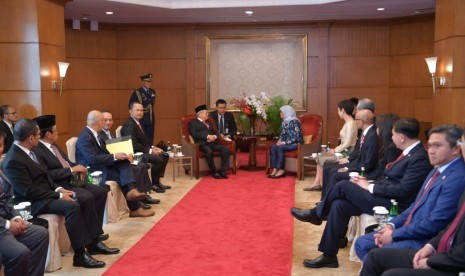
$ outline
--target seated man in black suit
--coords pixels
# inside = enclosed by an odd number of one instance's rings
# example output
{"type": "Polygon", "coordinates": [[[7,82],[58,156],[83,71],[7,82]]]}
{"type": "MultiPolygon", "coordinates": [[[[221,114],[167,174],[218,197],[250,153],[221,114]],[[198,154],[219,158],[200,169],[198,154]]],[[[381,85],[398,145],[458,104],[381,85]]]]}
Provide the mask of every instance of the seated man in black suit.
{"type": "Polygon", "coordinates": [[[121,189],[126,198],[128,206],[130,210],[130,217],[143,217],[152,216],[156,213],[152,211],[143,210],[139,201],[146,199],[147,195],[136,190],[135,178],[130,161],[131,157],[125,153],[120,153],[110,154],[106,148],[105,140],[101,139],[97,133],[102,130],[104,122],[101,111],[94,110],[89,112],[87,119],[87,125],[79,135],[76,146],[76,161],[84,166],[89,166],[91,171],[102,171],[102,179],[99,185],[104,185],[107,180],[117,181],[121,189]]]}
{"type": "MultiPolygon", "coordinates": [[[[58,185],[77,194],[85,200],[94,200],[97,214],[102,226],[103,223],[105,207],[109,188],[96,185],[83,185],[82,187],[72,186],[73,181],[84,184],[85,182],[84,176],[87,171],[84,166],[71,162],[67,156],[56,143],[58,139],[59,133],[57,128],[55,115],[43,115],[33,119],[38,125],[41,132],[41,136],[38,146],[33,148],[33,150],[37,157],[47,168],[49,174],[54,182],[58,185]]],[[[103,240],[108,239],[108,235],[103,235],[98,239],[103,240]]]]}
{"type": "Polygon", "coordinates": [[[366,176],[369,180],[372,173],[376,173],[376,169],[378,162],[378,137],[376,133],[376,128],[373,123],[374,115],[370,110],[364,109],[357,112],[355,116],[355,122],[359,130],[362,131],[356,144],[353,152],[346,158],[340,160],[339,163],[329,165],[324,167],[323,174],[322,199],[326,196],[334,185],[340,181],[349,179],[349,172],[360,172],[363,166],[365,170],[366,176]]]}
{"type": "Polygon", "coordinates": [[[378,206],[390,207],[390,199],[396,199],[399,203],[399,213],[406,209],[414,200],[422,184],[432,167],[431,166],[426,151],[418,138],[420,125],[416,119],[400,119],[394,123],[393,132],[393,141],[399,149],[403,150],[403,157],[387,167],[383,176],[372,184],[368,183],[364,177],[359,177],[353,181],[345,180],[338,182],[316,208],[307,210],[296,208],[291,208],[291,213],[296,219],[316,225],[321,225],[323,219],[328,218],[318,249],[324,253],[316,259],[304,261],[304,266],[311,268],[329,267],[334,268],[338,267],[337,255],[339,248],[339,241],[344,236],[351,216],[358,216],[364,213],[373,213],[372,208],[378,206]]]}
{"type": "Polygon", "coordinates": [[[229,165],[230,153],[229,148],[219,143],[218,142],[219,134],[212,124],[207,121],[209,115],[207,109],[206,105],[201,105],[195,108],[197,119],[192,120],[189,124],[189,130],[190,134],[193,138],[196,144],[199,144],[201,150],[205,155],[206,160],[209,167],[214,178],[219,179],[228,177],[225,171],[229,169],[229,165]],[[214,163],[214,157],[213,152],[215,151],[219,152],[221,156],[221,166],[220,170],[217,170],[214,163]]]}
{"type": "Polygon", "coordinates": [[[14,140],[13,133],[13,127],[17,120],[18,122],[18,114],[15,109],[15,108],[9,105],[3,105],[1,106],[0,107],[0,116],[2,120],[0,122],[0,130],[2,130],[5,134],[4,151],[2,151],[6,154],[12,145],[14,140]]]}
{"type": "MultiPolygon", "coordinates": [[[[139,163],[139,164],[131,166],[132,167],[136,182],[135,184],[137,189],[141,192],[147,194],[146,198],[142,200],[142,208],[147,209],[151,208],[150,204],[156,204],[160,203],[160,199],[154,199],[147,193],[153,189],[153,186],[150,180],[148,173],[149,165],[143,163],[139,163]]],[[[101,112],[104,119],[104,124],[102,130],[98,132],[99,137],[106,141],[115,137],[111,132],[111,128],[113,124],[113,120],[112,113],[108,110],[102,110],[101,112]]]]}
{"type": "MultiPolygon", "coordinates": [[[[6,275],[44,275],[45,265],[49,240],[47,229],[43,227],[35,225],[30,225],[22,219],[19,213],[12,206],[13,188],[11,182],[4,176],[3,172],[0,171],[0,262],[0,268],[4,265],[6,275]]],[[[5,134],[0,130],[0,155],[3,153],[5,134]]]]}
{"type": "Polygon", "coordinates": [[[144,110],[142,104],[133,101],[129,106],[129,110],[130,116],[123,125],[121,131],[121,136],[131,136],[133,145],[134,153],[142,152],[142,162],[151,164],[151,177],[154,190],[158,193],[163,193],[167,189],[171,189],[171,187],[160,182],[160,177],[164,176],[165,169],[169,159],[169,155],[161,149],[152,145],[152,143],[144,132],[139,122],[143,118],[144,110]]]}
{"type": "Polygon", "coordinates": [[[32,149],[38,145],[40,136],[40,131],[35,121],[27,119],[22,119],[15,124],[14,133],[15,142],[2,163],[2,169],[13,185],[15,198],[18,202],[27,201],[31,202],[31,212],[34,217],[43,214],[54,214],[65,216],[65,226],[75,253],[73,260],[73,266],[92,268],[104,267],[105,263],[95,259],[90,255],[99,254],[119,254],[119,248],[109,248],[97,239],[103,233],[101,223],[95,211],[94,200],[86,200],[74,192],[59,186],[52,180],[44,165],[40,163],[32,149]]]}
{"type": "Polygon", "coordinates": [[[235,140],[235,136],[237,132],[237,127],[234,118],[233,114],[227,111],[227,105],[226,101],[222,99],[218,99],[216,102],[216,111],[210,112],[210,116],[214,121],[219,132],[221,137],[233,140],[235,140]]]}

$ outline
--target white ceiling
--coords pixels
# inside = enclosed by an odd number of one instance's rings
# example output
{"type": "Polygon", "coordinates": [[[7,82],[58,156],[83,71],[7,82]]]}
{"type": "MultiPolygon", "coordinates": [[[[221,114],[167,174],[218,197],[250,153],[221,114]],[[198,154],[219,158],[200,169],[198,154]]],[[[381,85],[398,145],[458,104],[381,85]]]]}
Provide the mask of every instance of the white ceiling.
{"type": "Polygon", "coordinates": [[[110,23],[190,23],[261,22],[281,22],[337,20],[372,19],[377,19],[413,16],[420,14],[435,13],[435,0],[215,0],[73,0],[65,5],[65,19],[89,20],[110,23]],[[245,10],[251,10],[255,13],[251,17],[245,14],[245,10]],[[105,11],[113,11],[114,15],[106,15],[105,11]],[[386,9],[383,11],[376,11],[381,7],[386,9]]]}

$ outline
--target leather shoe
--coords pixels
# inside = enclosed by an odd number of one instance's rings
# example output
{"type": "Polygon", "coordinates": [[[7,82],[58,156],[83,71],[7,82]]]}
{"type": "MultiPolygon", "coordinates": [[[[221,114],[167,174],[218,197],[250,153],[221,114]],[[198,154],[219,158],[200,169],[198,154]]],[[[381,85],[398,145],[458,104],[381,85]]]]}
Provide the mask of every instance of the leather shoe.
{"type": "Polygon", "coordinates": [[[105,262],[99,261],[93,258],[88,252],[84,252],[83,254],[76,255],[76,253],[73,257],[73,266],[77,267],[94,268],[100,268],[105,266],[105,262]]]}
{"type": "Polygon", "coordinates": [[[101,241],[99,242],[107,240],[109,238],[109,234],[103,234],[98,237],[98,241],[101,241]]]}
{"type": "Polygon", "coordinates": [[[146,198],[148,196],[144,193],[142,193],[137,190],[138,189],[134,189],[136,188],[132,189],[127,193],[126,198],[129,201],[140,201],[146,198]]]}
{"type": "Polygon", "coordinates": [[[292,216],[298,220],[303,222],[307,222],[311,223],[315,225],[320,225],[322,224],[322,220],[317,216],[316,215],[314,209],[305,210],[303,209],[297,208],[293,207],[295,208],[291,208],[291,212],[292,216]]]}
{"type": "Polygon", "coordinates": [[[146,217],[153,216],[155,215],[155,211],[151,211],[143,210],[142,208],[138,208],[137,210],[130,211],[129,213],[129,217],[146,217]]]}
{"type": "Polygon", "coordinates": [[[171,189],[171,186],[162,184],[163,183],[159,183],[159,187],[160,187],[166,190],[171,189]]]}
{"type": "Polygon", "coordinates": [[[320,186],[309,186],[311,187],[306,187],[302,189],[305,191],[322,191],[322,187],[320,186]]]}
{"type": "Polygon", "coordinates": [[[145,204],[141,204],[141,208],[145,210],[151,209],[152,208],[151,205],[145,204]]]}
{"type": "Polygon", "coordinates": [[[217,172],[213,173],[212,176],[216,179],[222,179],[221,175],[217,172]]]}
{"type": "Polygon", "coordinates": [[[165,193],[165,189],[161,188],[163,187],[155,186],[154,184],[153,189],[156,193],[165,193]]]}
{"type": "Polygon", "coordinates": [[[146,199],[142,200],[141,202],[145,204],[159,204],[160,202],[160,200],[158,199],[154,199],[149,195],[147,195],[146,199]]]}
{"type": "Polygon", "coordinates": [[[311,260],[304,260],[304,266],[310,268],[320,268],[324,267],[331,268],[338,268],[339,266],[337,256],[333,257],[327,257],[323,254],[321,255],[315,259],[311,260]]]}
{"type": "Polygon", "coordinates": [[[96,245],[88,247],[87,250],[87,252],[91,255],[95,255],[99,254],[108,255],[117,254],[121,251],[117,248],[110,248],[106,246],[103,242],[98,242],[96,245]]]}
{"type": "Polygon", "coordinates": [[[221,177],[222,178],[227,179],[228,178],[227,174],[223,171],[221,171],[218,173],[221,177]]]}

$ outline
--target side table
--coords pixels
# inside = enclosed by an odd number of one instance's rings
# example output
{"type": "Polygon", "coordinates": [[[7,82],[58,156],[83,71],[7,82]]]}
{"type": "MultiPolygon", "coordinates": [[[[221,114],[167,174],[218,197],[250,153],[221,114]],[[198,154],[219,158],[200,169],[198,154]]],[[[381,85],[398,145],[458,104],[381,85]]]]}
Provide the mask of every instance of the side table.
{"type": "Polygon", "coordinates": [[[303,156],[302,159],[302,172],[301,179],[299,180],[303,181],[305,176],[306,168],[315,168],[315,171],[317,166],[316,161],[316,157],[308,156],[303,156]]]}
{"type": "Polygon", "coordinates": [[[179,169],[184,166],[190,166],[190,175],[192,180],[193,175],[193,171],[192,156],[188,156],[186,155],[184,156],[170,156],[170,162],[172,162],[173,166],[173,182],[175,182],[176,170],[177,167],[178,171],[178,175],[179,173],[179,169]]]}

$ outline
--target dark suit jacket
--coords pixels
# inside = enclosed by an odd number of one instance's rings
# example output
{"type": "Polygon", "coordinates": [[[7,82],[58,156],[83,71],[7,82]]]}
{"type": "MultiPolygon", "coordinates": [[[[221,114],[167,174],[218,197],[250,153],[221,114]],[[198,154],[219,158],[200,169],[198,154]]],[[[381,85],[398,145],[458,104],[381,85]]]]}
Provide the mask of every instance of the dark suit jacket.
{"type": "MultiPolygon", "coordinates": [[[[457,273],[465,271],[465,220],[463,217],[458,226],[451,246],[451,251],[439,254],[434,254],[428,258],[427,263],[432,268],[444,270],[453,272],[457,273]]],[[[435,237],[428,242],[436,249],[438,248],[439,242],[441,238],[450,226],[450,225],[443,230],[435,237]]],[[[457,212],[459,211],[463,204],[465,204],[465,193],[463,193],[460,200],[458,205],[457,212]]]]}
{"type": "MultiPolygon", "coordinates": [[[[44,164],[45,164],[48,170],[49,174],[56,184],[65,188],[69,188],[72,175],[70,168],[63,168],[57,157],[46,147],[43,143],[39,142],[39,145],[32,150],[36,153],[37,158],[44,164]]],[[[67,155],[63,152],[59,146],[55,144],[58,150],[65,160],[69,163],[71,167],[76,165],[68,159],[67,155]]]]}
{"type": "MultiPolygon", "coordinates": [[[[102,130],[98,132],[99,137],[104,140],[106,141],[106,140],[110,139],[107,135],[107,134],[102,130]]],[[[113,138],[111,139],[116,138],[116,136],[110,132],[110,133],[112,137],[113,138]]]]}
{"type": "Polygon", "coordinates": [[[9,127],[4,121],[0,121],[0,130],[2,130],[6,135],[4,142],[4,148],[3,153],[7,153],[8,151],[11,147],[14,141],[14,138],[10,128],[9,127]]]}
{"type": "Polygon", "coordinates": [[[396,199],[398,201],[400,210],[405,210],[414,200],[424,180],[432,168],[426,151],[421,143],[419,143],[408,154],[391,165],[384,173],[383,177],[375,182],[373,193],[374,196],[396,199]]]}
{"type": "MultiPolygon", "coordinates": [[[[210,122],[206,122],[209,126],[209,128],[202,122],[197,118],[189,122],[189,131],[191,136],[193,137],[196,144],[203,145],[210,143],[211,142],[207,142],[207,136],[210,135],[217,135],[217,137],[219,137],[219,133],[218,132],[213,126],[210,122]]],[[[218,139],[214,141],[218,141],[218,139]]]]}
{"type": "Polygon", "coordinates": [[[13,187],[11,183],[7,177],[0,175],[1,179],[2,177],[3,184],[0,184],[0,234],[5,233],[3,232],[9,231],[5,228],[6,224],[6,221],[20,215],[13,207],[12,203],[13,187]]]}
{"type": "Polygon", "coordinates": [[[80,134],[77,141],[76,148],[76,159],[77,163],[86,167],[90,166],[92,171],[102,171],[102,180],[100,184],[104,184],[107,178],[108,171],[106,166],[110,166],[114,165],[114,158],[113,154],[110,154],[106,148],[106,145],[104,140],[100,138],[100,147],[91,130],[85,127],[80,134]]]}
{"type": "Polygon", "coordinates": [[[14,144],[7,154],[2,164],[2,168],[4,173],[10,180],[13,184],[15,199],[19,202],[27,201],[31,202],[31,213],[35,216],[41,213],[41,210],[50,202],[59,198],[60,194],[54,190],[59,187],[50,177],[45,167],[36,163],[20,148],[14,144]]]}
{"type": "MultiPolygon", "coordinates": [[[[225,134],[229,135],[234,140],[237,133],[237,127],[234,118],[233,114],[229,112],[225,112],[223,120],[224,120],[224,128],[228,127],[228,133],[225,134]]],[[[216,111],[212,111],[209,116],[213,119],[216,125],[217,130],[219,131],[220,127],[219,128],[218,112],[216,111]]]]}
{"type": "Polygon", "coordinates": [[[151,148],[152,144],[144,133],[139,127],[135,121],[132,117],[129,117],[122,126],[121,133],[122,136],[130,135],[132,139],[133,148],[134,152],[142,152],[148,154],[151,148]]]}
{"type": "Polygon", "coordinates": [[[374,171],[372,172],[370,177],[373,179],[378,179],[382,177],[387,164],[388,164],[395,161],[399,156],[402,152],[402,150],[401,150],[396,147],[394,143],[392,143],[387,147],[382,156],[378,156],[379,160],[378,165],[374,171]]]}
{"type": "Polygon", "coordinates": [[[376,127],[372,126],[368,131],[365,136],[363,145],[360,150],[360,144],[359,140],[355,146],[356,156],[350,155],[349,159],[350,163],[345,166],[350,170],[348,171],[361,171],[361,168],[364,167],[368,178],[372,178],[372,172],[374,172],[378,164],[378,137],[376,133],[376,127]]]}
{"type": "Polygon", "coordinates": [[[409,208],[390,221],[397,227],[392,236],[394,241],[401,240],[412,240],[412,243],[418,242],[420,247],[441,230],[445,228],[449,222],[453,219],[456,214],[456,207],[461,196],[465,189],[465,163],[461,157],[448,166],[431,185],[432,185],[425,196],[419,201],[420,197],[424,190],[425,186],[430,179],[432,175],[436,170],[432,170],[426,179],[414,203],[411,204],[409,208]],[[408,226],[402,227],[418,200],[419,202],[413,214],[411,221],[408,226]]]}

